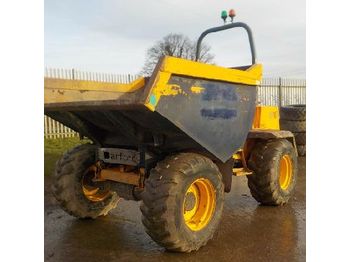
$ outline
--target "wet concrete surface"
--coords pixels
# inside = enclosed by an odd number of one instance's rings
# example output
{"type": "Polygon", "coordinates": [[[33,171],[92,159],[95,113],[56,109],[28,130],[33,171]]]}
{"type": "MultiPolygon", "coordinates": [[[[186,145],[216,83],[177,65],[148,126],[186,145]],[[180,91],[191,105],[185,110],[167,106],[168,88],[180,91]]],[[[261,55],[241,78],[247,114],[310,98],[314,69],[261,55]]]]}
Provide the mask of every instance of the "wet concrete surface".
{"type": "Polygon", "coordinates": [[[144,231],[141,221],[141,213],[139,209],[139,202],[121,200],[117,207],[108,216],[93,220],[79,220],[70,216],[60,209],[50,192],[51,177],[45,177],[45,255],[45,261],[165,261],[169,262],[174,261],[265,261],[305,261],[306,251],[306,204],[305,200],[306,190],[305,158],[299,158],[299,172],[296,193],[287,206],[279,207],[268,207],[260,206],[250,195],[245,177],[233,177],[232,191],[225,195],[225,203],[222,221],[214,238],[198,251],[187,254],[167,252],[156,244],[144,231]]]}

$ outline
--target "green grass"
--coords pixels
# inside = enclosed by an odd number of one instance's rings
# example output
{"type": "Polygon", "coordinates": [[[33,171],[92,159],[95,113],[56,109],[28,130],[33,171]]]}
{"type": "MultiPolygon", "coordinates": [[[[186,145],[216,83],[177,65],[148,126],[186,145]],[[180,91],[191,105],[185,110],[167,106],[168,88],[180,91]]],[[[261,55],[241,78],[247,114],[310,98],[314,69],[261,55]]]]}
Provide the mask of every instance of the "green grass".
{"type": "Polygon", "coordinates": [[[63,153],[72,148],[78,145],[86,143],[91,141],[87,139],[80,140],[77,136],[73,138],[49,139],[45,139],[44,142],[44,172],[45,176],[51,175],[53,173],[55,166],[56,161],[61,157],[63,153]]]}

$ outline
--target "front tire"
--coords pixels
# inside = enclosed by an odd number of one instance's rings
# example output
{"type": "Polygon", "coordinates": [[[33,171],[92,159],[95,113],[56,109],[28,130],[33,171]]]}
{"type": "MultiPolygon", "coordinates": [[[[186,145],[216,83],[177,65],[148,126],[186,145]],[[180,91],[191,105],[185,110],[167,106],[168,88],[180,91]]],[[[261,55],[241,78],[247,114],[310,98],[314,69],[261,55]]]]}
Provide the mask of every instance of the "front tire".
{"type": "Polygon", "coordinates": [[[213,236],[219,224],[223,210],[224,194],[224,188],[221,174],[215,164],[209,159],[198,154],[190,153],[181,153],[181,154],[170,156],[158,163],[156,167],[151,170],[150,177],[146,180],[145,189],[142,195],[142,201],[141,210],[143,215],[142,220],[148,234],[152,239],[160,245],[171,251],[184,252],[190,252],[198,249],[206,244],[213,236]]]}
{"type": "Polygon", "coordinates": [[[98,216],[105,215],[116,206],[119,199],[115,192],[110,191],[107,189],[102,189],[95,187],[91,181],[94,175],[94,170],[96,146],[91,144],[82,144],[66,152],[56,164],[56,168],[54,174],[54,179],[52,188],[54,196],[59,203],[62,209],[71,215],[80,218],[97,218],[98,216]]]}
{"type": "Polygon", "coordinates": [[[293,145],[288,141],[284,139],[265,141],[257,143],[251,154],[248,164],[249,168],[253,171],[253,174],[248,176],[248,183],[252,196],[259,202],[264,205],[282,205],[286,204],[293,193],[294,192],[297,178],[297,156],[293,145]]]}

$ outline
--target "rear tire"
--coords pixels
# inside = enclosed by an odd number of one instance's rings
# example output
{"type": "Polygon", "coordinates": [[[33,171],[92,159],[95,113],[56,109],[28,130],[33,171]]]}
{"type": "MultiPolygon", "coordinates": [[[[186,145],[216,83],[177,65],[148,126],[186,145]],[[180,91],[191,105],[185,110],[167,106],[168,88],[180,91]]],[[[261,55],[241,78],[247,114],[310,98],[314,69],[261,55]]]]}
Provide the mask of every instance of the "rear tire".
{"type": "Polygon", "coordinates": [[[158,163],[156,167],[152,169],[149,177],[146,181],[142,199],[141,209],[142,213],[142,221],[149,236],[160,245],[171,251],[184,252],[190,252],[196,250],[205,245],[213,236],[219,224],[223,210],[224,190],[222,176],[217,167],[211,160],[198,154],[190,153],[181,153],[181,154],[170,156],[158,163]],[[195,191],[200,193],[195,195],[195,191]]]}
{"type": "Polygon", "coordinates": [[[102,192],[98,188],[96,193],[90,195],[88,200],[83,187],[83,181],[86,181],[87,175],[90,174],[89,168],[95,164],[95,158],[96,146],[91,144],[82,144],[66,152],[56,164],[56,168],[54,174],[54,179],[52,188],[54,196],[59,203],[62,209],[71,215],[80,218],[95,218],[102,215],[107,215],[107,213],[117,205],[119,198],[115,192],[109,191],[102,192]]]}
{"type": "Polygon", "coordinates": [[[248,180],[248,185],[252,195],[257,201],[264,205],[283,205],[287,203],[295,188],[297,177],[297,158],[295,150],[292,144],[288,140],[282,139],[278,140],[263,141],[257,144],[256,145],[251,154],[248,164],[249,168],[254,172],[252,175],[247,176],[248,180]]]}

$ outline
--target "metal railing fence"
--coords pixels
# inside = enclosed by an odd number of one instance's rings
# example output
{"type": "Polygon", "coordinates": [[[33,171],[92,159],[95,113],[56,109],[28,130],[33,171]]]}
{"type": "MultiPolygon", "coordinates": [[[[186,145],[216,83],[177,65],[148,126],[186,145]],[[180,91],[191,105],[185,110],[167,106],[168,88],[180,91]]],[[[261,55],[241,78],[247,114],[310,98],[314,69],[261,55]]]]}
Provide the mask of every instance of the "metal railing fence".
{"type": "Polygon", "coordinates": [[[260,85],[257,90],[257,103],[263,105],[280,106],[294,104],[306,104],[306,79],[299,79],[277,78],[265,78],[260,85]]]}

